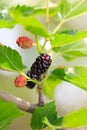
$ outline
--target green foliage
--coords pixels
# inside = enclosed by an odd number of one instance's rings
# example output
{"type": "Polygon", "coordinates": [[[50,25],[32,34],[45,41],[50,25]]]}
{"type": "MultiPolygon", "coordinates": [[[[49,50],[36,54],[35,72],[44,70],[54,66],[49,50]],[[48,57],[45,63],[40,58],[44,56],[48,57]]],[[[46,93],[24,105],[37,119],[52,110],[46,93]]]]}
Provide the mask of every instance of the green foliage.
{"type": "Polygon", "coordinates": [[[41,130],[47,125],[44,125],[43,121],[44,117],[47,117],[51,123],[55,121],[57,117],[56,115],[55,108],[55,103],[53,102],[51,102],[47,104],[43,107],[40,107],[36,108],[36,109],[33,114],[32,116],[31,123],[31,128],[34,130],[41,130]]]}
{"type": "Polygon", "coordinates": [[[17,51],[10,48],[11,47],[5,47],[7,46],[0,45],[0,68],[6,70],[13,71],[22,72],[25,67],[22,63],[22,61],[21,57],[17,51]]]}
{"type": "Polygon", "coordinates": [[[65,59],[71,61],[69,60],[73,60],[79,57],[82,57],[87,56],[87,45],[85,41],[82,41],[78,42],[69,44],[59,47],[52,49],[60,55],[64,57],[65,59]]]}
{"type": "MultiPolygon", "coordinates": [[[[85,66],[75,66],[73,67],[69,67],[65,68],[67,67],[62,68],[58,68],[53,71],[52,74],[55,78],[56,79],[69,82],[76,85],[77,86],[85,90],[87,90],[87,67],[85,66]]],[[[46,94],[49,98],[49,94],[46,93],[46,94]]],[[[53,91],[53,90],[55,87],[51,90],[53,91]]],[[[55,84],[55,81],[54,82],[55,84]]]]}
{"type": "Polygon", "coordinates": [[[52,71],[51,75],[47,78],[45,85],[45,95],[49,97],[49,98],[53,98],[54,90],[57,85],[61,83],[61,81],[66,81],[76,85],[77,86],[87,91],[87,67],[85,66],[75,66],[73,67],[69,67],[65,68],[67,67],[61,68],[57,68],[53,71],[52,71]]]}
{"type": "MultiPolygon", "coordinates": [[[[46,13],[46,8],[34,8],[34,14],[45,15],[46,13]]],[[[50,17],[54,16],[58,11],[58,6],[54,6],[56,7],[50,7],[49,9],[49,13],[50,17]]]]}
{"type": "Polygon", "coordinates": [[[46,37],[50,37],[50,35],[44,27],[39,21],[36,17],[32,16],[28,16],[30,17],[23,19],[19,19],[22,21],[18,23],[22,24],[25,28],[25,29],[36,35],[38,35],[46,37]]]}
{"type": "Polygon", "coordinates": [[[54,122],[54,126],[47,118],[44,118],[44,123],[50,127],[52,128],[56,128],[60,129],[63,128],[76,128],[80,127],[85,126],[87,125],[87,108],[83,108],[77,111],[74,111],[68,114],[63,117],[56,119],[55,124],[54,122]]]}
{"type": "Polygon", "coordinates": [[[87,0],[72,0],[74,1],[66,0],[61,0],[61,2],[59,6],[59,11],[62,16],[62,20],[67,21],[75,17],[81,16],[82,15],[86,13],[87,13],[87,5],[86,7],[87,3],[87,0]]]}
{"type": "Polygon", "coordinates": [[[41,130],[46,127],[56,128],[60,129],[61,128],[73,128],[82,126],[86,126],[87,124],[87,118],[86,120],[87,113],[87,109],[85,108],[83,108],[77,111],[74,111],[68,114],[63,117],[57,117],[57,114],[55,110],[55,103],[53,102],[51,102],[47,104],[43,107],[37,108],[33,114],[32,117],[31,122],[31,126],[33,130],[41,130]]]}
{"type": "Polygon", "coordinates": [[[57,68],[52,71],[52,75],[54,75],[57,79],[64,80],[66,80],[64,78],[66,74],[65,73],[65,67],[63,68],[57,68]]]}
{"type": "Polygon", "coordinates": [[[76,33],[74,34],[76,35],[71,35],[63,33],[59,34],[54,34],[51,40],[51,42],[52,48],[56,47],[61,46],[72,43],[79,41],[87,37],[87,31],[80,31],[76,33]]]}
{"type": "Polygon", "coordinates": [[[86,126],[87,124],[87,108],[83,108],[77,111],[72,112],[65,116],[64,116],[62,121],[63,123],[62,124],[63,128],[73,128],[77,127],[86,126]]]}
{"type": "Polygon", "coordinates": [[[0,28],[11,28],[15,26],[13,25],[17,24],[15,22],[8,13],[4,13],[4,15],[1,11],[0,14],[0,28]]]}
{"type": "Polygon", "coordinates": [[[0,20],[0,28],[10,28],[14,27],[15,22],[13,20],[9,21],[8,21],[4,19],[0,20]]]}
{"type": "Polygon", "coordinates": [[[64,30],[59,32],[60,34],[64,34],[65,32],[65,34],[74,35],[77,33],[77,30],[70,29],[68,30],[64,30]]]}
{"type": "Polygon", "coordinates": [[[45,79],[44,84],[44,93],[49,99],[53,99],[54,94],[54,90],[56,86],[60,84],[62,80],[66,80],[64,79],[65,73],[65,72],[64,68],[57,68],[53,70],[49,76],[45,79]]]}
{"type": "Polygon", "coordinates": [[[47,77],[44,83],[44,94],[48,96],[47,97],[51,98],[49,99],[53,98],[54,90],[56,86],[60,83],[61,83],[61,80],[56,77],[54,73],[51,74],[51,75],[47,77]]]}
{"type": "Polygon", "coordinates": [[[66,74],[65,78],[68,82],[72,82],[71,83],[76,85],[85,90],[87,90],[87,67],[85,66],[76,66],[74,67],[69,68],[66,70],[66,74]]]}
{"type": "Polygon", "coordinates": [[[50,35],[43,25],[41,23],[35,16],[36,12],[38,13],[41,12],[37,9],[34,9],[34,7],[18,6],[20,5],[16,6],[18,7],[13,7],[8,9],[6,13],[4,13],[4,16],[2,12],[0,14],[0,27],[2,28],[4,27],[11,28],[15,26],[15,24],[20,24],[28,31],[36,35],[44,36],[45,37],[49,37],[50,35]]]}
{"type": "Polygon", "coordinates": [[[26,17],[30,15],[33,15],[34,13],[34,8],[31,6],[27,7],[29,6],[22,5],[24,6],[17,5],[16,7],[11,7],[9,10],[11,14],[16,15],[16,14],[26,17]]]}
{"type": "Polygon", "coordinates": [[[8,127],[11,122],[15,119],[23,115],[23,114],[24,113],[19,110],[18,109],[14,104],[9,102],[7,103],[3,102],[5,101],[0,100],[0,130],[3,130],[8,127]]]}
{"type": "Polygon", "coordinates": [[[14,21],[18,24],[22,24],[20,25],[24,26],[25,29],[36,35],[44,36],[45,37],[49,37],[50,36],[46,29],[45,28],[41,23],[36,17],[31,15],[32,14],[30,14],[32,9],[30,6],[28,9],[24,7],[26,6],[19,7],[21,6],[17,6],[16,8],[9,9],[10,14],[13,20],[14,21]],[[28,10],[29,9],[31,10],[28,10]]]}
{"type": "MultiPolygon", "coordinates": [[[[18,5],[15,7],[13,7],[9,9],[15,13],[20,13],[24,16],[26,16],[33,15],[31,16],[36,15],[46,15],[46,7],[43,8],[34,6],[29,6],[21,5],[23,6],[18,5]]],[[[50,16],[52,16],[57,13],[58,9],[58,6],[52,6],[54,7],[49,7],[49,12],[50,16]]]]}

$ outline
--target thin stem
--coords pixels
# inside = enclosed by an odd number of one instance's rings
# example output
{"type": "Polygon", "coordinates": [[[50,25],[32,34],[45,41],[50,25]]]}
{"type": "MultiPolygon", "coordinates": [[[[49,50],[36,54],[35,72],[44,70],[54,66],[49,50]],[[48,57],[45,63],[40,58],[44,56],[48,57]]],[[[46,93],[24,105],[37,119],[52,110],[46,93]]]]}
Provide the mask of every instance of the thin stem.
{"type": "Polygon", "coordinates": [[[64,18],[56,27],[53,31],[52,34],[54,34],[58,31],[65,21],[64,18]]]}
{"type": "Polygon", "coordinates": [[[20,74],[24,76],[26,79],[30,79],[25,73],[21,72],[20,74]]]}
{"type": "Polygon", "coordinates": [[[41,51],[42,53],[46,44],[46,39],[45,39],[41,49],[41,51]]]}
{"type": "Polygon", "coordinates": [[[36,45],[38,53],[41,53],[40,47],[38,41],[38,37],[39,36],[35,35],[36,43],[36,45]]]}
{"type": "Polygon", "coordinates": [[[24,73],[22,72],[19,73],[24,76],[27,80],[27,81],[31,81],[37,84],[38,84],[40,83],[36,80],[33,80],[24,73]]]}
{"type": "MultiPolygon", "coordinates": [[[[49,0],[46,0],[46,28],[48,31],[49,25],[49,20],[50,22],[49,13],[49,0]]],[[[41,53],[42,52],[46,44],[47,40],[45,37],[45,40],[41,49],[41,53]]]]}
{"type": "Polygon", "coordinates": [[[49,20],[50,22],[49,17],[49,0],[46,0],[46,28],[48,31],[49,24],[49,20]]]}

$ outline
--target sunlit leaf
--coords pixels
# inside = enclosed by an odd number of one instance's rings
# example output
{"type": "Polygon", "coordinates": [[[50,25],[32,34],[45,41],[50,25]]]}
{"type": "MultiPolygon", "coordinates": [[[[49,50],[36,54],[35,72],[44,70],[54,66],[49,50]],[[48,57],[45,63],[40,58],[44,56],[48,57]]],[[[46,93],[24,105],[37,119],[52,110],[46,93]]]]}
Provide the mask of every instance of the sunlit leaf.
{"type": "Polygon", "coordinates": [[[69,82],[76,85],[77,86],[85,90],[87,90],[87,67],[85,66],[77,66],[69,68],[66,70],[66,74],[65,79],[69,82]]]}
{"type": "Polygon", "coordinates": [[[55,87],[61,82],[60,78],[59,80],[54,73],[54,72],[47,78],[46,79],[44,83],[44,92],[47,97],[52,98],[53,98],[54,91],[55,87]]]}
{"type": "Polygon", "coordinates": [[[75,35],[77,32],[77,30],[70,29],[68,30],[63,30],[58,33],[63,34],[75,35]]]}
{"type": "MultiPolygon", "coordinates": [[[[34,9],[34,14],[45,15],[46,15],[46,8],[38,8],[34,9]]],[[[56,7],[50,7],[49,9],[49,13],[50,17],[56,14],[58,10],[58,9],[57,5],[56,7]]]]}
{"type": "Polygon", "coordinates": [[[11,16],[14,21],[16,21],[17,24],[22,24],[20,25],[24,26],[25,29],[36,35],[45,36],[45,37],[49,37],[50,35],[45,28],[41,23],[35,16],[31,15],[32,11],[32,7],[28,7],[31,9],[29,11],[25,6],[19,7],[21,6],[17,6],[14,10],[14,8],[9,10],[11,16]]]}
{"type": "Polygon", "coordinates": [[[15,22],[8,13],[9,12],[3,13],[1,10],[0,15],[0,28],[11,28],[15,26],[13,25],[17,24],[15,22]]]}
{"type": "Polygon", "coordinates": [[[59,11],[61,15],[62,19],[64,19],[66,21],[73,18],[84,14],[87,13],[87,6],[86,6],[87,4],[87,0],[61,0],[60,6],[59,7],[59,11]]]}
{"type": "Polygon", "coordinates": [[[57,114],[55,110],[55,103],[53,102],[51,102],[47,104],[43,107],[40,107],[36,108],[36,109],[33,114],[32,116],[31,123],[31,128],[34,130],[40,130],[46,126],[47,125],[44,125],[43,121],[44,117],[46,117],[51,121],[49,122],[54,122],[55,121],[57,117],[56,114],[57,114]]]}
{"type": "Polygon", "coordinates": [[[74,34],[76,35],[71,35],[63,33],[61,34],[54,34],[51,40],[51,44],[53,48],[56,47],[68,44],[79,41],[85,38],[87,38],[87,31],[80,31],[76,33],[74,34]]]}
{"type": "Polygon", "coordinates": [[[81,41],[79,42],[73,43],[65,45],[60,47],[54,48],[54,51],[58,53],[60,53],[58,54],[62,56],[67,60],[72,60],[76,58],[81,57],[87,56],[87,43],[85,41],[81,41]]]}
{"type": "MultiPolygon", "coordinates": [[[[63,80],[61,81],[66,81],[76,85],[76,86],[81,88],[85,90],[87,90],[87,67],[85,66],[73,66],[75,67],[71,67],[57,68],[55,69],[50,76],[54,76],[56,78],[52,78],[54,79],[54,83],[56,84],[55,86],[52,85],[53,86],[52,91],[52,92],[49,92],[50,91],[51,91],[51,86],[50,88],[51,84],[47,86],[47,90],[45,87],[46,91],[46,94],[48,97],[52,97],[49,95],[53,94],[54,91],[53,91],[55,87],[58,83],[59,84],[61,82],[57,82],[56,80],[60,81],[63,80]],[[48,95],[47,92],[49,93],[48,95]]],[[[49,79],[48,81],[50,81],[49,79]]]]}
{"type": "Polygon", "coordinates": [[[23,115],[23,114],[14,104],[9,102],[7,103],[3,102],[5,101],[0,100],[0,130],[2,130],[6,129],[9,125],[9,123],[10,125],[12,121],[17,118],[23,115]]]}
{"type": "MultiPolygon", "coordinates": [[[[46,15],[46,7],[42,8],[43,7],[36,7],[36,5],[34,6],[29,6],[21,5],[23,6],[18,5],[18,6],[10,8],[10,10],[14,12],[15,13],[20,13],[24,16],[35,15],[39,15],[37,14],[42,15],[46,15]]],[[[52,6],[54,7],[49,7],[49,15],[51,16],[57,13],[58,10],[58,6],[52,6]]]]}
{"type": "Polygon", "coordinates": [[[21,57],[17,51],[10,48],[11,47],[5,47],[7,46],[0,45],[0,68],[3,69],[12,71],[16,71],[21,72],[25,67],[22,62],[22,61],[21,57]]]}
{"type": "Polygon", "coordinates": [[[44,123],[48,126],[52,128],[60,129],[65,128],[76,128],[80,127],[87,126],[87,108],[83,108],[77,111],[74,111],[68,114],[63,117],[56,119],[54,124],[53,124],[48,120],[50,119],[44,118],[44,123]]]}
{"type": "Polygon", "coordinates": [[[63,129],[64,128],[73,128],[78,127],[87,126],[87,108],[83,108],[77,111],[72,112],[67,115],[63,117],[62,122],[63,129]]]}

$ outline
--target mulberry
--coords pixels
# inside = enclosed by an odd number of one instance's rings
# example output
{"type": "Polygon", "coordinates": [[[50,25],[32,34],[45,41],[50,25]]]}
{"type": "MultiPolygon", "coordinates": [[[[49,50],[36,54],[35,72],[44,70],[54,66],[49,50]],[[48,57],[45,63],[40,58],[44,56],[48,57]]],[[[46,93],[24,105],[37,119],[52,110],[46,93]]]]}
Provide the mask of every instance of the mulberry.
{"type": "Polygon", "coordinates": [[[34,44],[33,40],[32,39],[27,37],[28,36],[21,36],[17,38],[16,42],[18,45],[20,47],[24,49],[31,48],[34,44]]]}
{"type": "Polygon", "coordinates": [[[19,77],[18,75],[14,81],[15,86],[20,88],[25,86],[27,83],[27,81],[25,77],[21,75],[19,75],[19,77]]]}
{"type": "MultiPolygon", "coordinates": [[[[50,56],[48,54],[44,53],[42,53],[38,58],[37,56],[36,60],[32,65],[30,69],[31,70],[27,72],[27,76],[31,78],[32,79],[34,79],[39,80],[41,75],[41,74],[45,73],[51,64],[52,61],[50,56]]],[[[33,88],[35,85],[36,84],[31,81],[27,81],[27,85],[26,86],[30,88],[33,88]]]]}
{"type": "MultiPolygon", "coordinates": [[[[27,74],[27,76],[34,80],[35,79],[37,79],[38,81],[39,77],[38,76],[32,73],[30,72],[32,71],[28,71],[27,74]]],[[[31,89],[34,88],[35,84],[35,83],[31,81],[27,81],[26,87],[31,88],[31,89]]]]}

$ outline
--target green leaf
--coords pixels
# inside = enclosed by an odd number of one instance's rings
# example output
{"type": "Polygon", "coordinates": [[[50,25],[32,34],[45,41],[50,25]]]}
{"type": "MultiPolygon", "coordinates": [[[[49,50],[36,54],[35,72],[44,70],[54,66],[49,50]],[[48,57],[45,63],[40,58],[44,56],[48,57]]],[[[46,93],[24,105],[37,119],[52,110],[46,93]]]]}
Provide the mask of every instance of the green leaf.
{"type": "Polygon", "coordinates": [[[43,129],[46,125],[44,125],[43,121],[44,117],[47,117],[51,123],[55,121],[57,117],[56,115],[55,108],[55,103],[53,102],[51,102],[47,104],[43,107],[40,107],[36,108],[36,109],[33,114],[32,116],[31,123],[32,124],[30,124],[32,129],[35,130],[39,130],[43,129]]]}
{"type": "Polygon", "coordinates": [[[21,57],[17,51],[10,48],[11,47],[5,47],[7,46],[0,45],[0,68],[3,69],[11,71],[23,72],[21,71],[26,67],[22,64],[22,60],[21,57]]]}
{"type": "Polygon", "coordinates": [[[52,73],[56,78],[62,80],[66,80],[64,78],[66,74],[65,73],[65,68],[64,67],[62,68],[58,68],[54,69],[52,73]]]}
{"type": "Polygon", "coordinates": [[[53,124],[46,118],[44,118],[44,123],[48,126],[52,128],[57,128],[55,129],[59,128],[57,129],[68,128],[76,128],[84,126],[87,126],[87,108],[83,108],[77,111],[74,111],[68,114],[63,117],[59,118],[55,121],[55,124],[53,124]]]}
{"type": "MultiPolygon", "coordinates": [[[[45,15],[46,15],[46,8],[34,8],[34,14],[45,15]]],[[[50,17],[51,17],[57,13],[58,11],[58,6],[54,7],[49,7],[49,13],[50,17]]]]}
{"type": "Polygon", "coordinates": [[[64,128],[73,128],[78,127],[87,126],[87,108],[83,108],[77,111],[72,112],[67,115],[63,117],[62,122],[63,129],[64,128]]]}
{"type": "Polygon", "coordinates": [[[44,117],[43,122],[44,123],[50,128],[51,128],[55,129],[53,128],[59,129],[64,128],[60,125],[62,125],[62,121],[63,117],[57,118],[55,118],[57,119],[52,122],[49,121],[47,117],[44,117]]]}
{"type": "MultiPolygon", "coordinates": [[[[65,81],[69,82],[76,85],[77,86],[85,90],[87,90],[87,67],[85,66],[75,66],[73,67],[69,67],[65,68],[67,67],[63,68],[58,68],[53,71],[52,74],[55,78],[59,80],[59,79],[65,81]]],[[[49,94],[45,94],[48,96],[49,98],[49,94]]],[[[48,93],[50,91],[49,89],[48,93]]]]}
{"type": "Polygon", "coordinates": [[[5,101],[0,100],[0,130],[3,130],[8,127],[11,122],[15,119],[23,115],[23,111],[22,113],[14,104],[9,102],[7,103],[3,102],[5,101]]]}
{"type": "MultiPolygon", "coordinates": [[[[15,7],[10,8],[11,11],[15,13],[19,13],[20,15],[20,12],[23,16],[36,15],[46,15],[46,7],[42,8],[43,7],[36,7],[36,5],[34,6],[29,6],[21,5],[23,6],[18,5],[15,7]]],[[[49,15],[52,16],[56,14],[58,10],[58,6],[52,6],[54,7],[49,7],[49,15]]]]}
{"type": "Polygon", "coordinates": [[[31,15],[32,11],[32,7],[28,7],[28,9],[24,6],[20,7],[20,6],[15,7],[17,8],[13,8],[9,9],[9,12],[13,20],[18,24],[20,24],[25,27],[25,29],[36,35],[45,36],[45,37],[49,37],[50,35],[45,28],[41,23],[35,16],[31,15]],[[31,10],[28,10],[29,9],[31,10]]]}
{"type": "Polygon", "coordinates": [[[73,67],[66,69],[66,73],[65,80],[66,80],[71,83],[76,85],[81,88],[85,90],[87,90],[87,67],[85,66],[76,66],[74,67],[73,67]]]}
{"type": "MultiPolygon", "coordinates": [[[[35,18],[35,15],[46,15],[46,8],[36,8],[36,6],[34,7],[35,6],[30,7],[32,6],[28,6],[22,5],[23,6],[18,5],[15,7],[8,8],[7,5],[8,3],[4,2],[6,1],[2,2],[2,0],[0,5],[2,6],[5,4],[3,3],[7,4],[5,6],[5,12],[2,10],[0,10],[0,28],[11,28],[15,26],[15,24],[20,24],[26,28],[24,29],[26,29],[32,33],[36,35],[45,36],[45,37],[49,37],[50,35],[45,28],[37,18],[35,18]],[[7,10],[6,8],[7,6],[7,10]]],[[[56,6],[52,7],[49,8],[49,13],[50,17],[56,14],[58,9],[58,7],[56,6]]]]}
{"type": "Polygon", "coordinates": [[[60,53],[58,54],[62,56],[67,60],[72,60],[76,58],[81,57],[87,56],[87,45],[85,41],[82,41],[78,42],[69,44],[59,47],[52,49],[55,51],[58,53],[60,53]]]}
{"type": "Polygon", "coordinates": [[[44,94],[51,99],[52,97],[53,99],[54,90],[56,86],[60,83],[61,83],[61,80],[56,77],[54,73],[55,72],[51,73],[51,75],[47,77],[44,83],[44,94]]]}
{"type": "Polygon", "coordinates": [[[3,13],[1,10],[0,13],[0,28],[6,28],[4,27],[9,28],[15,27],[14,26],[16,23],[15,22],[8,13],[9,12],[3,13]]]}
{"type": "Polygon", "coordinates": [[[63,34],[75,35],[77,32],[77,30],[69,29],[71,30],[63,30],[58,33],[63,34]]]}
{"type": "Polygon", "coordinates": [[[52,48],[61,46],[75,42],[79,41],[85,38],[87,38],[87,31],[80,31],[76,33],[74,34],[76,35],[71,35],[63,33],[61,34],[54,34],[51,40],[51,42],[52,48]]]}
{"type": "Polygon", "coordinates": [[[2,19],[1,21],[0,19],[0,28],[10,28],[14,27],[15,23],[13,20],[10,21],[2,19]]]}
{"type": "Polygon", "coordinates": [[[87,13],[87,5],[86,7],[87,3],[87,0],[71,0],[73,1],[69,0],[61,0],[61,2],[59,6],[59,11],[62,16],[61,15],[62,19],[63,20],[67,21],[75,17],[77,17],[86,13],[87,13]]]}
{"type": "Polygon", "coordinates": [[[22,24],[25,28],[27,30],[36,35],[38,35],[46,37],[50,37],[50,35],[44,27],[37,18],[33,16],[30,16],[28,17],[24,19],[23,18],[21,22],[18,23],[22,24]]]}
{"type": "Polygon", "coordinates": [[[30,15],[33,15],[34,13],[34,7],[30,6],[21,5],[23,6],[17,5],[18,6],[9,8],[9,10],[11,14],[15,15],[15,12],[18,16],[19,15],[26,17],[30,15]]]}

